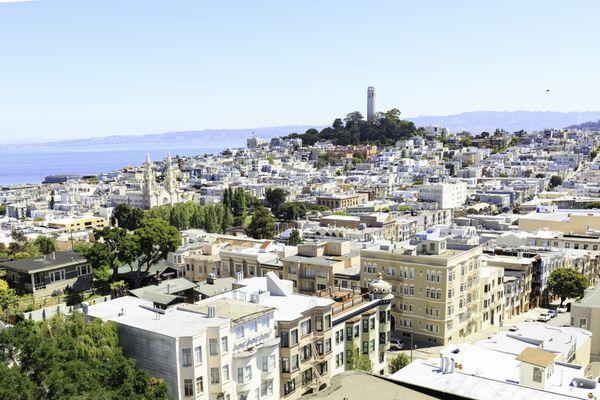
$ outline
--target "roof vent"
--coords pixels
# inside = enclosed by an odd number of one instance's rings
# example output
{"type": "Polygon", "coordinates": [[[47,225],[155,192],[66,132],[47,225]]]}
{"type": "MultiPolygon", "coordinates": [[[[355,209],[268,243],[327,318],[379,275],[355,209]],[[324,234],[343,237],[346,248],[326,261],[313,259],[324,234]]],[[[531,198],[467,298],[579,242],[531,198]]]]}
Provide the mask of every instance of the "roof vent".
{"type": "Polygon", "coordinates": [[[215,306],[213,305],[208,305],[207,311],[207,317],[210,318],[214,318],[216,314],[215,306]]]}

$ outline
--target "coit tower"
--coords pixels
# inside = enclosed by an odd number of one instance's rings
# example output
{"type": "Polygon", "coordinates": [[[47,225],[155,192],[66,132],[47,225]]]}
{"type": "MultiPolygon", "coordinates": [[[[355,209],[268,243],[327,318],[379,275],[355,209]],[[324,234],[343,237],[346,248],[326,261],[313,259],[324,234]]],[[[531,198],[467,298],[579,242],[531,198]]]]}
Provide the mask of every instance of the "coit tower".
{"type": "Polygon", "coordinates": [[[367,119],[368,121],[372,121],[374,117],[375,111],[375,88],[371,86],[369,86],[367,92],[367,119]]]}

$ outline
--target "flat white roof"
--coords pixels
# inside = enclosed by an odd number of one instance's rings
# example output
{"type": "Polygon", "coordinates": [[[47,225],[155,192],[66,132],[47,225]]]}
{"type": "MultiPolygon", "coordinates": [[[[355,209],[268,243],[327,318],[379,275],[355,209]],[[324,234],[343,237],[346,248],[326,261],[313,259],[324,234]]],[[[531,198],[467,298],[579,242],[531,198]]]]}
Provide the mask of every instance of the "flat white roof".
{"type": "Polygon", "coordinates": [[[192,337],[202,334],[207,328],[224,326],[230,324],[228,319],[218,317],[210,318],[203,314],[180,310],[175,307],[169,308],[162,315],[147,308],[153,306],[152,302],[131,296],[127,296],[90,306],[86,315],[108,321],[112,321],[118,324],[125,325],[175,338],[180,337],[192,337]]]}
{"type": "MultiPolygon", "coordinates": [[[[292,321],[301,317],[303,313],[315,307],[326,307],[335,303],[332,299],[293,293],[288,293],[285,295],[277,295],[272,293],[268,296],[265,296],[260,302],[261,305],[267,306],[275,308],[274,319],[278,321],[292,321]]],[[[254,277],[240,281],[239,283],[246,286],[236,290],[245,292],[247,297],[250,298],[250,294],[260,291],[267,291],[267,277],[254,277]]],[[[223,294],[232,296],[231,292],[223,294]]],[[[285,282],[284,279],[279,281],[285,282]]]]}
{"type": "Polygon", "coordinates": [[[594,389],[578,388],[572,385],[573,378],[584,377],[584,369],[559,364],[555,364],[553,373],[547,385],[546,390],[535,389],[519,385],[520,363],[514,354],[508,354],[469,344],[449,345],[441,351],[441,355],[452,358],[458,363],[462,364],[463,369],[444,373],[440,371],[440,358],[425,360],[416,360],[389,377],[390,379],[436,390],[443,392],[480,400],[496,400],[500,399],[521,400],[564,400],[570,398],[588,399],[588,393],[593,392],[595,396],[600,396],[600,386],[594,389]]]}

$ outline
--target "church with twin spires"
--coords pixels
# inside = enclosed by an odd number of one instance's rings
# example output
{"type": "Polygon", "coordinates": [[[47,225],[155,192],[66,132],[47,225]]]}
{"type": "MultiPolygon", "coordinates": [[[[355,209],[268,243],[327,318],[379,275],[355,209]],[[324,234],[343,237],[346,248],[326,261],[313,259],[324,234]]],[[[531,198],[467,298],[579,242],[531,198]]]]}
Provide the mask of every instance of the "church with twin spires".
{"type": "Polygon", "coordinates": [[[130,206],[146,210],[162,205],[173,204],[184,202],[192,200],[190,194],[183,191],[180,187],[180,183],[178,179],[179,169],[174,168],[170,152],[168,155],[163,173],[164,178],[161,185],[157,180],[156,174],[149,153],[147,153],[147,159],[143,166],[141,182],[139,184],[139,189],[136,188],[132,190],[125,186],[116,187],[114,192],[110,195],[110,201],[113,206],[120,204],[126,204],[130,206]]]}

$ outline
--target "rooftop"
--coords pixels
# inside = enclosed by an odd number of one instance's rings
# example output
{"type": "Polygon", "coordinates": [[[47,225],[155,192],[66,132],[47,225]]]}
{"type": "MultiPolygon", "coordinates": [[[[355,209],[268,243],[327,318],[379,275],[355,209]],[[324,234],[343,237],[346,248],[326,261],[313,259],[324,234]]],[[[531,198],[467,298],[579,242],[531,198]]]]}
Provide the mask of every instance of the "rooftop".
{"type": "Polygon", "coordinates": [[[70,252],[57,252],[48,255],[28,258],[19,260],[1,262],[0,265],[1,266],[9,270],[25,273],[31,273],[49,270],[70,265],[77,265],[87,261],[80,253],[70,252]]]}
{"type": "Polygon", "coordinates": [[[518,355],[516,359],[523,362],[545,368],[552,364],[556,358],[556,354],[547,351],[534,348],[526,348],[518,355]]]}
{"type": "Polygon", "coordinates": [[[228,325],[229,321],[225,318],[219,317],[209,318],[204,314],[186,311],[173,307],[163,311],[158,311],[152,307],[151,301],[130,296],[126,296],[89,306],[86,315],[106,321],[112,321],[116,323],[140,329],[175,338],[182,337],[192,337],[202,334],[208,327],[218,327],[228,325]]]}
{"type": "Polygon", "coordinates": [[[216,315],[220,317],[229,319],[232,323],[233,326],[256,318],[267,313],[274,311],[274,307],[269,307],[262,305],[234,299],[225,297],[222,298],[213,298],[204,300],[195,304],[183,304],[180,308],[207,314],[209,305],[214,306],[216,315]]]}
{"type": "Polygon", "coordinates": [[[433,397],[402,386],[396,383],[375,375],[360,371],[345,371],[334,376],[331,380],[329,387],[317,393],[303,396],[300,398],[303,400],[340,400],[344,399],[361,400],[373,400],[373,392],[377,392],[377,400],[422,400],[437,399],[440,397],[433,397]]]}

